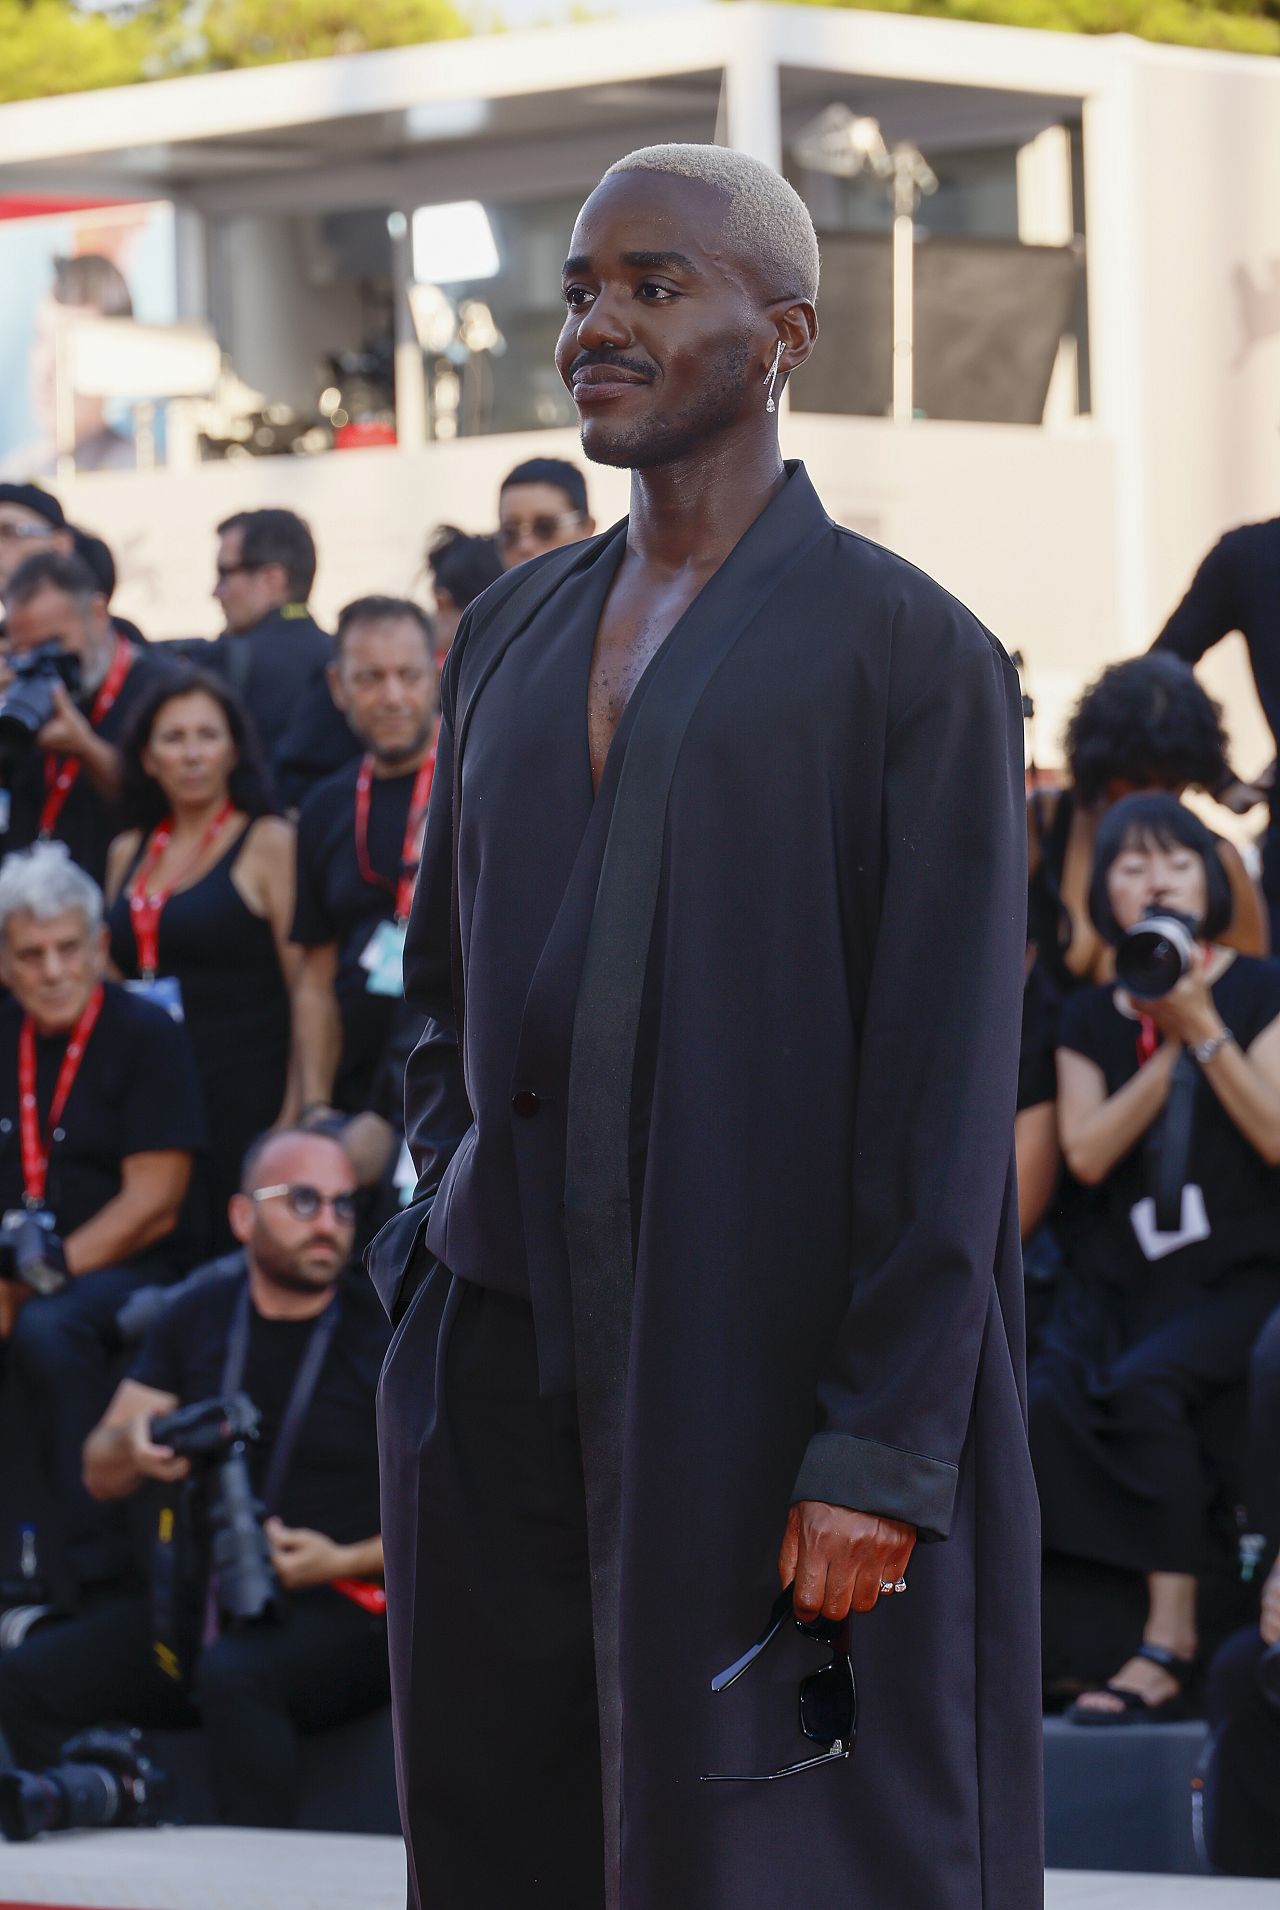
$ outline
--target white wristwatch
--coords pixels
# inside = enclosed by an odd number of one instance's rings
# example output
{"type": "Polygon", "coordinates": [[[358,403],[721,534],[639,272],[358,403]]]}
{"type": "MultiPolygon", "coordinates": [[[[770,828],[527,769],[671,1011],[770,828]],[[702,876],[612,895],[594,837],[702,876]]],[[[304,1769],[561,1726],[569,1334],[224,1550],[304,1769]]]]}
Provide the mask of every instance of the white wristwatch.
{"type": "Polygon", "coordinates": [[[1191,1044],[1190,1052],[1197,1063],[1202,1067],[1208,1064],[1220,1050],[1234,1042],[1235,1038],[1230,1029],[1224,1029],[1221,1033],[1202,1042],[1191,1044]]]}

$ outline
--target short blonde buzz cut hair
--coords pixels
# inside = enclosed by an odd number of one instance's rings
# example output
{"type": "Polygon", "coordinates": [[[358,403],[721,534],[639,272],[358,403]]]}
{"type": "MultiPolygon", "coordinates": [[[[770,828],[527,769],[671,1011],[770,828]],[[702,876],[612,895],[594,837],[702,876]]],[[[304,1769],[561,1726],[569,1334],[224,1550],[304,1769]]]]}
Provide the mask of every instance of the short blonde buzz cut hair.
{"type": "Polygon", "coordinates": [[[818,241],[809,211],[792,186],[765,162],[726,146],[691,144],[657,144],[635,150],[608,167],[604,178],[630,172],[656,172],[701,181],[728,195],[722,230],[725,240],[754,271],[771,301],[789,298],[813,302],[818,296],[820,265],[818,241]]]}

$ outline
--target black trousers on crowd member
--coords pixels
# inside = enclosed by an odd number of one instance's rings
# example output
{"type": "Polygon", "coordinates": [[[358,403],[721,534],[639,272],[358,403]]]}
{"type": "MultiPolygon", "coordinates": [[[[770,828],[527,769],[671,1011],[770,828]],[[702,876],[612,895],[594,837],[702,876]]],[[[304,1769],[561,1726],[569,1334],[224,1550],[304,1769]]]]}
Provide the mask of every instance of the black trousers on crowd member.
{"type": "Polygon", "coordinates": [[[1248,1487],[1248,1503],[1252,1527],[1266,1536],[1268,1561],[1274,1559],[1280,1547],[1280,1306],[1267,1320],[1255,1343],[1250,1367],[1250,1430],[1252,1464],[1248,1487]]]}
{"type": "Polygon", "coordinates": [[[602,1910],[604,1899],[603,1825],[583,1480],[573,1399],[539,1400],[532,1310],[525,1302],[459,1281],[439,1266],[415,1296],[390,1345],[379,1393],[379,1429],[398,1791],[408,1853],[410,1910],[602,1910]]]}
{"type": "Polygon", "coordinates": [[[150,1600],[141,1596],[116,1601],[69,1623],[39,1628],[12,1654],[0,1655],[0,1727],[15,1765],[31,1770],[52,1763],[66,1738],[91,1725],[125,1723],[153,1729],[202,1724],[206,1736],[213,1793],[221,1822],[259,1827],[289,1828],[297,1815],[299,1785],[299,1733],[341,1723],[387,1702],[389,1688],[385,1621],[326,1587],[293,1597],[284,1620],[224,1635],[202,1650],[188,1691],[165,1675],[155,1663],[150,1600]]]}
{"type": "Polygon", "coordinates": [[[1257,1669],[1266,1647],[1255,1627],[1232,1636],[1217,1655],[1210,1670],[1207,1710],[1213,1736],[1205,1789],[1205,1823],[1209,1855],[1214,1868],[1231,1875],[1280,1878],[1280,1708],[1268,1701],[1258,1684],[1257,1669]]]}
{"type": "MultiPolygon", "coordinates": [[[[1137,1572],[1202,1573],[1211,1560],[1208,1513],[1212,1493],[1199,1421],[1205,1410],[1246,1380],[1253,1341],[1276,1303],[1280,1279],[1270,1270],[1231,1275],[1222,1285],[1194,1291],[1177,1311],[1113,1355],[1101,1344],[1097,1321],[1070,1316],[1070,1292],[1051,1323],[1028,1377],[1030,1446],[1041,1502],[1044,1549],[1137,1572]]],[[[1150,1269],[1152,1283],[1161,1278],[1159,1265],[1150,1269]]]]}
{"type": "MultiPolygon", "coordinates": [[[[115,1317],[134,1291],[157,1278],[154,1265],[139,1272],[129,1267],[107,1267],[77,1277],[57,1294],[29,1297],[21,1307],[12,1336],[5,1377],[6,1466],[21,1465],[27,1475],[9,1479],[5,1498],[22,1518],[30,1518],[33,1487],[45,1517],[39,1520],[41,1562],[72,1582],[56,1586],[61,1594],[116,1578],[131,1567],[128,1517],[119,1505],[96,1503],[82,1484],[82,1446],[109,1403],[123,1350],[115,1317]]],[[[4,1543],[6,1555],[13,1541],[6,1533],[4,1543]]]]}

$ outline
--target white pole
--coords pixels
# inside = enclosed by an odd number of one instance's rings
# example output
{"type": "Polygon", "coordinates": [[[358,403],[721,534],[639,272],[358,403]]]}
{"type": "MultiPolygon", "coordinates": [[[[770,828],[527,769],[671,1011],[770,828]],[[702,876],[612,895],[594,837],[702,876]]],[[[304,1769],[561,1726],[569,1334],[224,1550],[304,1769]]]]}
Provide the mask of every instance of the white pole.
{"type": "Polygon", "coordinates": [[[893,380],[892,414],[895,424],[911,424],[914,414],[914,219],[912,213],[899,211],[895,216],[893,228],[893,380]]]}
{"type": "Polygon", "coordinates": [[[395,420],[397,444],[401,449],[416,450],[428,441],[428,404],[425,365],[409,301],[409,287],[412,276],[412,262],[408,215],[402,212],[391,229],[393,295],[395,320],[394,375],[395,420]]]}

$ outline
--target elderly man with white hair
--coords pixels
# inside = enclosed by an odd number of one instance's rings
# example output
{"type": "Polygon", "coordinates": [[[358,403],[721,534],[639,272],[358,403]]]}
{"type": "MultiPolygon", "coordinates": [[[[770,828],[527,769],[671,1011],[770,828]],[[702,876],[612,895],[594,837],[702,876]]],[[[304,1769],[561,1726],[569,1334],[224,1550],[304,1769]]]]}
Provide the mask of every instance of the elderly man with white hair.
{"type": "Polygon", "coordinates": [[[568,248],[558,368],[578,407],[588,457],[631,469],[631,515],[608,533],[525,564],[485,592],[464,616],[444,674],[438,763],[405,959],[406,999],[427,1021],[406,1082],[417,1196],[370,1250],[370,1269],[398,1326],[381,1387],[384,1522],[398,1766],[414,1910],[1031,1910],[1041,1899],[1037,1505],[1024,1425],[1022,1278],[1011,1158],[1026,910],[1022,728],[1017,679],[994,637],[926,575],[830,521],[804,472],[779,451],[777,398],[815,348],[819,250],[804,203],[761,162],[715,147],[660,146],[624,158],[585,201],[568,248]]]}
{"type": "MultiPolygon", "coordinates": [[[[109,1398],[117,1352],[116,1314],[136,1287],[178,1273],[166,1256],[205,1134],[194,1062],[186,1033],[162,1008],[105,979],[101,891],[58,844],[46,844],[8,857],[0,867],[0,978],[10,993],[0,1005],[0,1326],[13,1342],[5,1374],[5,1421],[22,1435],[3,1442],[7,1502],[23,1514],[42,1486],[48,1500],[38,1526],[73,1592],[101,1583],[121,1568],[118,1525],[90,1501],[80,1482],[80,1447],[109,1398]]],[[[0,1535],[10,1553],[13,1531],[0,1535]]]]}

